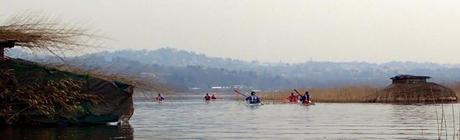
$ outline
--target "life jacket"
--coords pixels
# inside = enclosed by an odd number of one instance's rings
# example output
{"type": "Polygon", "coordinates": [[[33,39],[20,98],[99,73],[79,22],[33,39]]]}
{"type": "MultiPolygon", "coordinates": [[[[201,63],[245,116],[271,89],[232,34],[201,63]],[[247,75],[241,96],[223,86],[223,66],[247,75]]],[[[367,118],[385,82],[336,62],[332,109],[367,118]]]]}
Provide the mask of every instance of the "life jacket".
{"type": "Polygon", "coordinates": [[[304,102],[305,100],[306,102],[307,98],[304,94],[303,96],[300,96],[300,101],[304,102]]]}
{"type": "Polygon", "coordinates": [[[310,96],[308,95],[304,95],[300,97],[302,98],[299,100],[303,102],[301,103],[309,103],[310,100],[310,96]]]}
{"type": "Polygon", "coordinates": [[[218,99],[214,96],[215,95],[211,96],[211,99],[218,99]]]}
{"type": "Polygon", "coordinates": [[[204,100],[211,100],[211,98],[212,97],[208,96],[203,97],[206,99],[204,100]]]}
{"type": "Polygon", "coordinates": [[[162,96],[158,96],[157,95],[156,100],[161,101],[165,100],[164,99],[162,96]]]}
{"type": "Polygon", "coordinates": [[[292,95],[288,97],[289,102],[297,102],[298,98],[297,96],[293,95],[292,95]]]}
{"type": "Polygon", "coordinates": [[[260,103],[260,99],[256,96],[250,96],[246,98],[247,102],[248,100],[250,104],[260,103]]]}

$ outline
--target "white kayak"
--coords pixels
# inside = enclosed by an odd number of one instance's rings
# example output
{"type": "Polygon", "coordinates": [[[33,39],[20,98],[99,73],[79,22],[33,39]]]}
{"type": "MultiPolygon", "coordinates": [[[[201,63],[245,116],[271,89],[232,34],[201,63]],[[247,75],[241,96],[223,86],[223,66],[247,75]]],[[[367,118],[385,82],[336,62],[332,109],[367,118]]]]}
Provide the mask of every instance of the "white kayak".
{"type": "Polygon", "coordinates": [[[246,102],[246,105],[249,106],[260,106],[264,104],[260,103],[250,103],[246,102]]]}

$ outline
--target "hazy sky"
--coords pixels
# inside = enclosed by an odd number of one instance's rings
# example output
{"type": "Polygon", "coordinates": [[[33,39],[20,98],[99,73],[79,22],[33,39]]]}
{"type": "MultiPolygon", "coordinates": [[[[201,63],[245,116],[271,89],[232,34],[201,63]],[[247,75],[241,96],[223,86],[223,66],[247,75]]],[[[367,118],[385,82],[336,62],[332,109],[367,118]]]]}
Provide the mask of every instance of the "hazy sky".
{"type": "Polygon", "coordinates": [[[449,63],[460,63],[460,0],[454,0],[0,0],[0,15],[2,19],[15,13],[24,11],[45,13],[46,15],[57,16],[78,23],[88,24],[92,27],[99,30],[106,36],[115,39],[107,41],[106,45],[118,49],[155,49],[167,46],[180,49],[194,51],[212,56],[237,58],[247,60],[258,60],[264,62],[303,62],[311,59],[327,61],[364,61],[368,62],[407,61],[449,63]]]}

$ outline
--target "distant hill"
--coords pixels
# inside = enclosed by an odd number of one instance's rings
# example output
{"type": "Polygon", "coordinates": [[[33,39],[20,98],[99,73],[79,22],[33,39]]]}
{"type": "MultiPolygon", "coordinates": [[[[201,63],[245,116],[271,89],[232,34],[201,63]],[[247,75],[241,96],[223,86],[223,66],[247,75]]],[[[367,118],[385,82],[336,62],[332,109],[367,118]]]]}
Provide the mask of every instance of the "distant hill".
{"type": "MultiPolygon", "coordinates": [[[[73,58],[67,58],[68,62],[89,69],[102,69],[112,73],[133,74],[153,77],[162,82],[186,90],[186,89],[197,88],[206,89],[212,87],[221,87],[237,85],[258,89],[273,89],[303,87],[325,87],[351,85],[372,85],[383,86],[390,82],[389,78],[398,74],[427,75],[433,77],[433,81],[444,83],[460,81],[460,65],[447,65],[431,63],[399,62],[391,62],[380,64],[361,62],[348,62],[344,63],[308,61],[304,63],[289,64],[285,63],[261,63],[256,61],[250,62],[226,58],[209,57],[202,54],[170,48],[164,48],[156,50],[123,50],[112,52],[102,52],[80,56],[73,58]]],[[[23,52],[15,50],[9,52],[9,55],[19,57],[45,62],[59,62],[48,57],[38,56],[31,56],[23,52]]]]}
{"type": "Polygon", "coordinates": [[[165,66],[176,66],[180,67],[191,66],[200,66],[214,68],[223,68],[231,70],[244,69],[253,69],[258,66],[259,66],[259,62],[248,62],[234,59],[224,58],[209,57],[203,54],[199,54],[192,52],[180,50],[172,48],[163,48],[156,50],[152,51],[148,50],[123,50],[112,52],[103,52],[81,56],[84,57],[102,57],[109,60],[115,58],[119,58],[123,59],[134,60],[144,64],[153,64],[165,66]]]}

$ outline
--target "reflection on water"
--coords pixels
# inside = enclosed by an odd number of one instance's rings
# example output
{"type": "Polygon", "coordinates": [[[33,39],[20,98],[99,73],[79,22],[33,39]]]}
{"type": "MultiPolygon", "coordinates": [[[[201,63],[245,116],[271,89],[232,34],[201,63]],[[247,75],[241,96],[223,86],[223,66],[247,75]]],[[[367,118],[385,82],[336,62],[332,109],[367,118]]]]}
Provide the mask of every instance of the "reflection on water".
{"type": "Polygon", "coordinates": [[[61,127],[34,127],[30,126],[24,127],[26,126],[16,127],[4,127],[0,128],[1,139],[12,140],[22,139],[41,140],[59,140],[63,139],[68,140],[88,140],[111,139],[133,139],[133,128],[128,124],[124,124],[126,125],[116,126],[101,125],[95,126],[83,126],[61,127]]]}
{"type": "MultiPolygon", "coordinates": [[[[439,105],[405,105],[383,104],[339,103],[318,103],[312,106],[304,106],[296,104],[268,104],[254,108],[246,106],[244,102],[232,101],[218,101],[206,104],[199,100],[187,100],[167,102],[161,104],[146,102],[138,102],[135,104],[136,108],[136,112],[131,121],[135,130],[134,139],[149,139],[153,138],[160,139],[437,139],[438,137],[436,118],[436,109],[440,109],[439,105]]],[[[449,112],[445,112],[446,117],[452,116],[449,112]]],[[[451,138],[452,132],[448,131],[449,138],[451,138]]],[[[458,113],[459,105],[455,104],[458,113]]],[[[447,125],[452,128],[452,123],[447,125]]]]}
{"type": "MultiPolygon", "coordinates": [[[[320,103],[310,106],[304,106],[297,104],[268,104],[254,107],[246,106],[244,102],[231,100],[218,100],[207,104],[201,99],[189,99],[170,101],[159,103],[140,101],[135,102],[135,113],[130,121],[131,125],[121,126],[90,126],[68,127],[16,127],[0,128],[1,139],[88,139],[143,139],[147,140],[152,139],[438,139],[438,119],[441,115],[440,105],[405,105],[383,104],[339,103],[320,103]]],[[[452,117],[452,111],[456,113],[456,118],[460,119],[460,104],[454,104],[454,110],[451,110],[451,105],[444,105],[448,130],[447,134],[449,138],[453,138],[452,117]]],[[[456,120],[456,124],[460,127],[460,120],[456,120]]]]}

